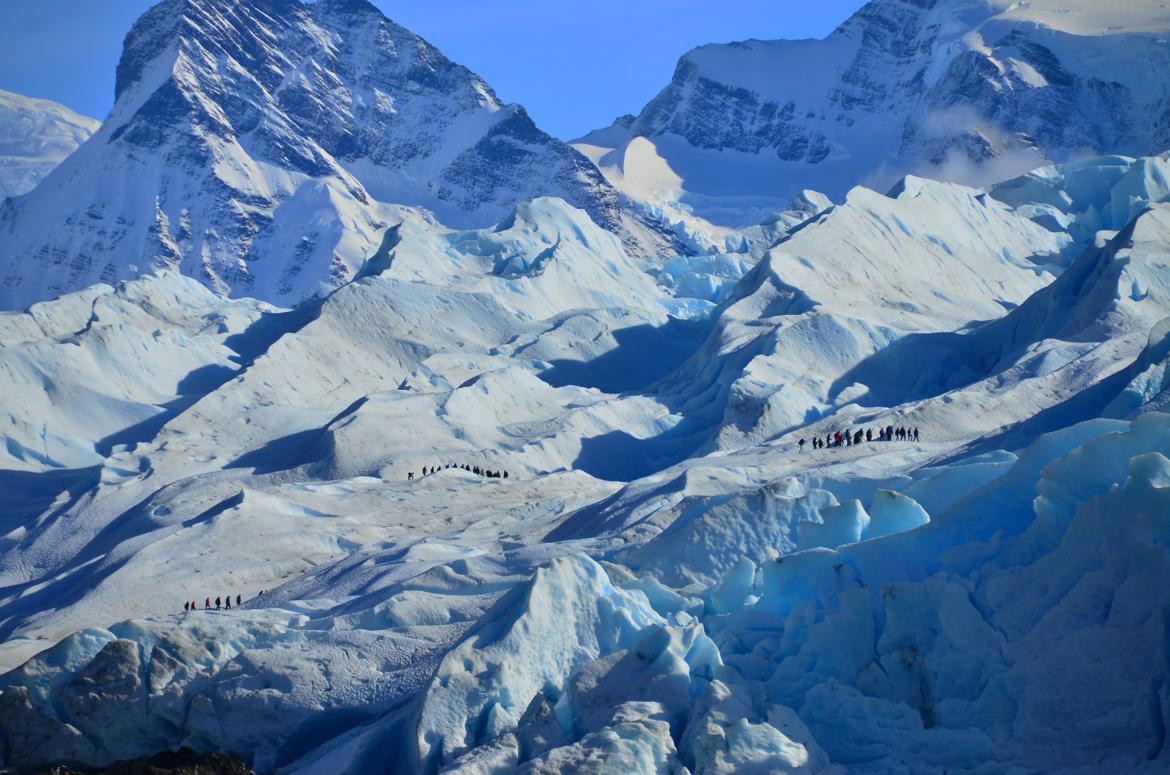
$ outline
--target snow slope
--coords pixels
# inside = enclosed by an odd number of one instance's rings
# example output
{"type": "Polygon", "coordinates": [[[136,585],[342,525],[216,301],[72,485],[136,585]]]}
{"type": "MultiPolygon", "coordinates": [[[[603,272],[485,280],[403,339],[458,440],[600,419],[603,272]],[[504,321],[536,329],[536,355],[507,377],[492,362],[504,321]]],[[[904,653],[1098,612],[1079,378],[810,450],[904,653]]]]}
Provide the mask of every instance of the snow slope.
{"type": "Polygon", "coordinates": [[[1166,767],[1166,580],[1170,473],[1170,223],[1162,158],[1107,158],[1039,170],[989,191],[908,176],[886,194],[855,187],[835,205],[811,194],[767,224],[726,232],[703,255],[650,267],[583,210],[549,196],[519,204],[490,227],[450,230],[405,207],[349,282],[293,309],[219,296],[174,270],[76,292],[0,318],[0,394],[4,396],[0,545],[0,753],[4,765],[29,768],[65,761],[96,766],[178,745],[237,753],[259,772],[744,772],[1163,771],[1166,767]],[[799,449],[798,440],[890,425],[919,428],[921,439],[799,449]],[[203,611],[204,599],[227,596],[233,608],[203,611]],[[462,466],[509,473],[486,478],[462,466]]]}
{"type": "Polygon", "coordinates": [[[33,189],[39,181],[95,132],[100,124],[95,120],[81,116],[60,105],[47,100],[34,99],[0,89],[0,199],[22,195],[33,189]]]}
{"type": "Polygon", "coordinates": [[[503,105],[484,81],[362,0],[247,0],[163,0],[133,25],[119,63],[115,106],[97,134],[45,180],[43,189],[3,205],[0,214],[0,309],[14,309],[98,282],[112,283],[160,268],[175,268],[222,295],[251,296],[278,303],[294,303],[341,285],[376,251],[386,228],[401,219],[395,204],[428,209],[451,227],[485,226],[502,218],[518,203],[539,195],[556,195],[588,211],[594,220],[616,232],[625,229],[616,194],[586,158],[537,129],[520,105],[503,105]]]}
{"type": "Polygon", "coordinates": [[[1044,163],[1106,153],[1148,155],[1170,148],[1170,116],[1165,73],[1170,73],[1170,10],[1158,0],[1131,0],[1116,10],[1084,0],[943,0],[936,2],[873,0],[824,40],[754,40],[695,48],[680,59],[671,83],[636,116],[627,116],[574,142],[621,191],[658,207],[688,212],[724,226],[743,226],[757,221],[811,183],[835,199],[858,183],[884,189],[906,173],[975,185],[1002,180],[1044,163]]]}

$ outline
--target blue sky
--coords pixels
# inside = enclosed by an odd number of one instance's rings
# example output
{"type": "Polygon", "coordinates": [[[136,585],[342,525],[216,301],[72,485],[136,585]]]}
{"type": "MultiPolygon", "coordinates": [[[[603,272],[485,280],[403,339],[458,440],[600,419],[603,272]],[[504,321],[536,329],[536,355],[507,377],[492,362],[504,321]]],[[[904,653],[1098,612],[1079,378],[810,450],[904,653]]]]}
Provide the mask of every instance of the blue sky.
{"type": "MultiPolygon", "coordinates": [[[[436,44],[447,56],[481,74],[505,101],[523,103],[542,128],[566,140],[607,124],[620,114],[636,112],[667,83],[679,55],[698,44],[755,38],[823,37],[864,3],[860,0],[591,0],[585,3],[543,0],[374,0],[390,17],[436,44]]],[[[0,88],[58,101],[83,114],[103,118],[112,103],[115,68],[125,32],[154,0],[0,0],[0,88]]]]}

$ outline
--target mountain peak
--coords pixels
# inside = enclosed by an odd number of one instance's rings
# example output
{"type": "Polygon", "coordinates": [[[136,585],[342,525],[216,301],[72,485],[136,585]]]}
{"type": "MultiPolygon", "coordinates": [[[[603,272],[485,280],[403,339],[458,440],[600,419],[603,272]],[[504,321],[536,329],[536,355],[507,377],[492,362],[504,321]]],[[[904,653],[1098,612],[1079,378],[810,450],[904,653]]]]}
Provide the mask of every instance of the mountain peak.
{"type": "Polygon", "coordinates": [[[611,181],[632,195],[666,186],[631,176],[628,170],[672,171],[675,207],[725,226],[746,226],[777,210],[810,181],[836,199],[858,183],[884,190],[908,172],[976,186],[1006,179],[1038,166],[1090,153],[1138,156],[1162,152],[1170,138],[1170,53],[1164,38],[1170,27],[1170,9],[1159,0],[1136,0],[1120,15],[1088,0],[872,0],[823,40],[752,40],[694,48],[681,58],[672,80],[631,123],[583,137],[611,181]]]}
{"type": "Polygon", "coordinates": [[[399,219],[395,206],[424,207],[452,228],[477,228],[497,222],[522,200],[541,195],[560,196],[611,230],[621,230],[617,196],[587,158],[538,129],[521,106],[505,106],[481,78],[362,0],[165,0],[144,13],[127,36],[117,73],[117,101],[95,144],[54,172],[58,186],[0,215],[0,230],[14,250],[0,294],[0,307],[18,306],[101,280],[108,282],[154,268],[177,267],[221,293],[250,295],[281,303],[293,303],[346,282],[381,243],[380,231],[399,219]]]}
{"type": "Polygon", "coordinates": [[[33,189],[39,181],[95,132],[99,125],[96,120],[79,115],[64,106],[48,100],[31,98],[0,89],[0,201],[9,196],[19,196],[33,189]]]}

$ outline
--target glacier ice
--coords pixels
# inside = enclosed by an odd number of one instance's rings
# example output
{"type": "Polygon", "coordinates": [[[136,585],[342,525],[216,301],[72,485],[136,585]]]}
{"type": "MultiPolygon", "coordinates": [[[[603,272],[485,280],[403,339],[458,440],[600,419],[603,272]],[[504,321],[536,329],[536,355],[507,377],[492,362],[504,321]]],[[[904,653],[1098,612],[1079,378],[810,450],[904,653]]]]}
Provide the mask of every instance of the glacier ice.
{"type": "Polygon", "coordinates": [[[238,754],[261,773],[405,771],[917,772],[1164,768],[1170,424],[1166,411],[1170,219],[1160,184],[1164,160],[1111,157],[1043,170],[989,191],[910,176],[885,194],[857,187],[834,204],[809,192],[786,216],[714,239],[701,255],[650,263],[568,201],[545,196],[514,206],[493,226],[452,230],[405,209],[355,276],[315,301],[289,309],[222,295],[171,269],[86,289],[0,316],[0,496],[0,752],[5,766],[38,767],[65,760],[93,766],[181,745],[238,754]],[[919,428],[921,438],[823,448],[798,441],[889,427],[919,428]],[[233,609],[204,610],[204,598],[241,594],[233,609]]]}

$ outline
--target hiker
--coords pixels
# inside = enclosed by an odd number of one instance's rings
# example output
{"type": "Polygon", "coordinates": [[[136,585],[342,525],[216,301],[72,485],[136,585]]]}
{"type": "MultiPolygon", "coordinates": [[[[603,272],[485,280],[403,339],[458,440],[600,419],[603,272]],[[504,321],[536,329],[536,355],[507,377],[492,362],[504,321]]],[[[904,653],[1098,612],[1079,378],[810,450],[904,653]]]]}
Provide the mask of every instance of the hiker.
{"type": "Polygon", "coordinates": [[[225,598],[225,608],[229,610],[231,609],[231,597],[230,595],[225,598]]]}
{"type": "Polygon", "coordinates": [[[412,481],[414,478],[414,473],[412,472],[408,472],[408,481],[412,481]]]}
{"type": "Polygon", "coordinates": [[[508,471],[506,470],[504,470],[503,474],[503,478],[506,479],[509,477],[508,471]]]}
{"type": "Polygon", "coordinates": [[[863,432],[860,430],[856,430],[854,437],[854,444],[858,445],[862,443],[863,436],[863,432]]]}
{"type": "Polygon", "coordinates": [[[834,432],[834,445],[840,447],[842,440],[842,436],[840,432],[834,432]]]}
{"type": "Polygon", "coordinates": [[[913,431],[913,441],[918,442],[920,437],[919,432],[919,430],[916,426],[913,431]]]}
{"type": "Polygon", "coordinates": [[[209,597],[205,599],[205,610],[210,610],[211,606],[210,598],[209,597]]]}
{"type": "Polygon", "coordinates": [[[885,429],[885,441],[893,441],[893,425],[888,425],[885,429]]]}
{"type": "Polygon", "coordinates": [[[221,607],[221,599],[222,598],[218,597],[215,600],[215,607],[218,611],[221,607]]]}
{"type": "Polygon", "coordinates": [[[242,596],[238,594],[237,593],[236,600],[237,608],[242,602],[242,596]]]}
{"type": "Polygon", "coordinates": [[[865,437],[867,442],[873,442],[873,433],[872,429],[866,429],[865,437]]]}
{"type": "Polygon", "coordinates": [[[799,451],[803,452],[806,444],[806,440],[804,438],[800,438],[798,443],[799,451]]]}
{"type": "Polygon", "coordinates": [[[184,603],[184,611],[187,612],[189,611],[189,604],[186,600],[184,603]]]}

